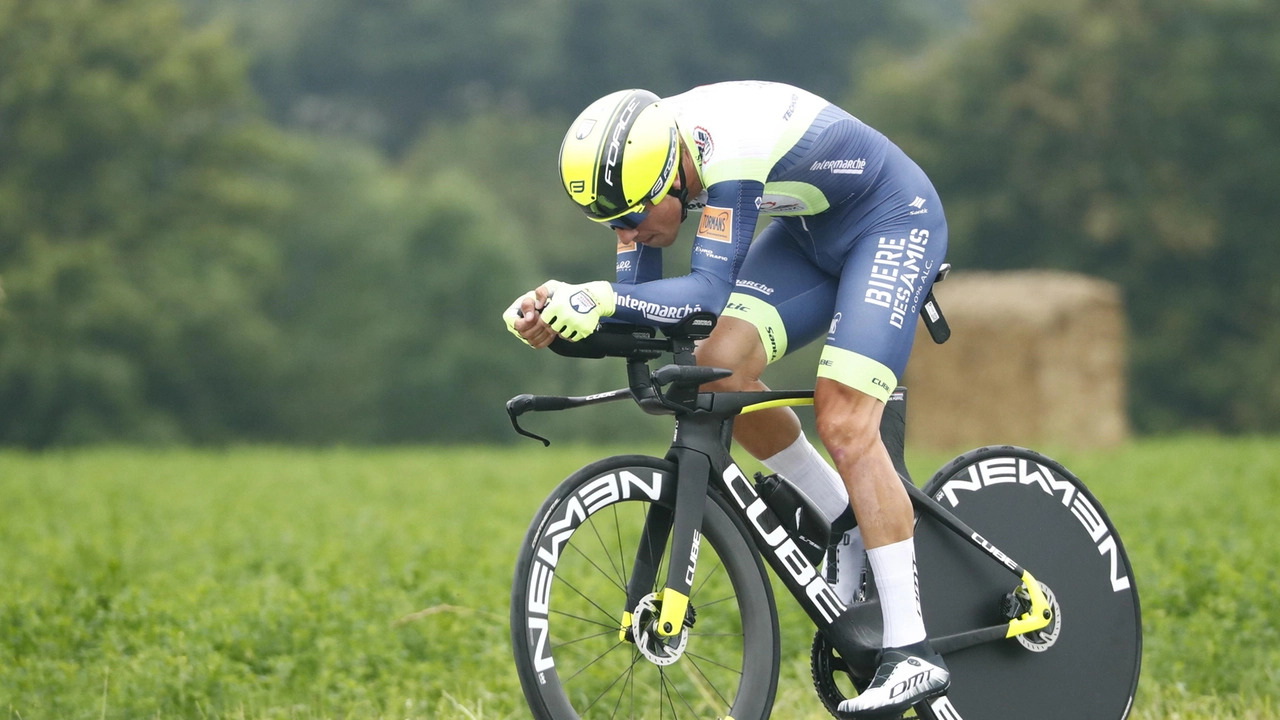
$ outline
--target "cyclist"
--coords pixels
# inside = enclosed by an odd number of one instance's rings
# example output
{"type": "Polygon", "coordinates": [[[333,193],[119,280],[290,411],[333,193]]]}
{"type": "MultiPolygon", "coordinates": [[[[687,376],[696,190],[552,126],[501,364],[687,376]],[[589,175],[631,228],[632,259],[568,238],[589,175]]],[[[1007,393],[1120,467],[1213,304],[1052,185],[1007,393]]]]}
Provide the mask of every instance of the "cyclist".
{"type": "Polygon", "coordinates": [[[856,716],[900,711],[949,687],[947,667],[929,644],[920,609],[911,506],[878,433],[881,414],[906,365],[919,312],[947,249],[947,228],[939,198],[924,172],[886,137],[821,97],[782,83],[730,82],[700,87],[664,100],[645,90],[617,91],[589,105],[570,126],[560,150],[560,173],[565,190],[590,219],[614,229],[617,240],[617,280],[572,284],[551,280],[518,299],[503,316],[512,332],[537,349],[559,336],[574,341],[589,335],[604,318],[643,324],[671,324],[699,309],[720,312],[721,321],[696,353],[699,364],[733,369],[734,375],[705,388],[718,391],[764,391],[760,376],[769,363],[825,334],[826,342],[817,371],[815,404],[818,432],[837,467],[833,470],[807,440],[793,411],[781,407],[739,417],[733,438],[770,469],[794,481],[833,521],[851,506],[861,531],[841,544],[854,569],[839,567],[844,601],[860,567],[864,543],[880,596],[885,630],[880,666],[868,689],[839,708],[856,716]],[[661,249],[672,245],[689,210],[701,210],[688,276],[662,279],[661,249]],[[774,218],[753,240],[759,215],[774,218]]]}

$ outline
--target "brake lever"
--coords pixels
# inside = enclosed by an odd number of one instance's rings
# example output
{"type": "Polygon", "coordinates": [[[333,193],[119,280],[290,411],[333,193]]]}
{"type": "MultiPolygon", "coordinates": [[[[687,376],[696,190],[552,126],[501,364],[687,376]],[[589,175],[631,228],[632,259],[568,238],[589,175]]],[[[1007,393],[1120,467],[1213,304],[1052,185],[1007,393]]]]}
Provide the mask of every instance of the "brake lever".
{"type": "Polygon", "coordinates": [[[520,427],[517,418],[534,407],[534,396],[527,394],[523,394],[513,398],[507,402],[506,406],[508,414],[514,429],[518,434],[542,442],[544,447],[548,447],[551,443],[549,439],[530,432],[520,427]]]}
{"type": "Polygon", "coordinates": [[[633,391],[629,388],[620,389],[581,397],[548,396],[524,394],[511,398],[507,403],[507,410],[513,426],[518,434],[542,441],[545,447],[551,445],[549,440],[525,430],[518,425],[517,418],[528,411],[541,412],[556,411],[633,398],[633,391]]]}

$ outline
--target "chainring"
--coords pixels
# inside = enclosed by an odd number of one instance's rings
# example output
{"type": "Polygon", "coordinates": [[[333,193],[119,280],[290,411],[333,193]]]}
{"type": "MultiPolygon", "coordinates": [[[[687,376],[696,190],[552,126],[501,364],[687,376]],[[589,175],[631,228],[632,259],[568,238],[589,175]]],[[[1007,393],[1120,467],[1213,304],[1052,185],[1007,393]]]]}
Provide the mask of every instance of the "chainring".
{"type": "MultiPolygon", "coordinates": [[[[846,695],[841,686],[861,692],[869,685],[870,679],[858,678],[850,672],[843,659],[838,656],[823,634],[819,631],[815,635],[811,649],[811,674],[816,693],[829,713],[838,718],[843,717],[838,710],[840,703],[852,696],[846,695]]],[[[882,720],[900,720],[904,715],[886,716],[882,720]]]]}

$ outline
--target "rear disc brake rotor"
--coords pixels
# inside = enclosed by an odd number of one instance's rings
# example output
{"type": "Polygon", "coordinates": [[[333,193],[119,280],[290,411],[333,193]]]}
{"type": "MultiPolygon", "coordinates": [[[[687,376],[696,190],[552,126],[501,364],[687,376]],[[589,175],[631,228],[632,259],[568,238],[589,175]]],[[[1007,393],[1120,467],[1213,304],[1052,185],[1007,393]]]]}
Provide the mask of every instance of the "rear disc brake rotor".
{"type": "MultiPolygon", "coordinates": [[[[1061,627],[1061,609],[1051,589],[1043,583],[1039,584],[1050,606],[1051,620],[1049,624],[1040,630],[1016,636],[1017,641],[1024,647],[1034,652],[1044,652],[1054,645],[1060,635],[1061,627]]],[[[1020,595],[1026,593],[1021,588],[1017,591],[1020,595]]]]}

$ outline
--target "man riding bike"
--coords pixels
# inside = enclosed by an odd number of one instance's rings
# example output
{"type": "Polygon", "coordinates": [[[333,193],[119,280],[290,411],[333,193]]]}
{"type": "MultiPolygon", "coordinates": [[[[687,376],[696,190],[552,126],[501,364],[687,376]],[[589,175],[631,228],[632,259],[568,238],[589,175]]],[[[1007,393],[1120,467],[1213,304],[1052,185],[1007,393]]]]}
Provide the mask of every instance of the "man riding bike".
{"type": "Polygon", "coordinates": [[[873,569],[885,625],[881,664],[869,688],[839,708],[856,716],[897,712],[944,691],[951,683],[946,666],[928,642],[920,609],[911,504],[879,435],[881,413],[908,361],[918,314],[947,250],[947,228],[940,200],[924,172],[883,135],[817,95],[781,83],[729,82],[701,87],[663,100],[647,90],[619,90],[589,105],[570,126],[560,150],[560,176],[568,194],[592,220],[610,226],[617,235],[617,280],[575,285],[552,280],[519,298],[504,315],[509,328],[533,348],[547,347],[557,336],[574,342],[590,334],[604,318],[649,325],[669,325],[698,310],[721,312],[720,323],[697,351],[698,364],[732,369],[734,375],[706,386],[713,391],[764,391],[760,377],[766,365],[825,334],[826,342],[817,371],[815,406],[818,432],[836,465],[834,470],[808,442],[792,409],[780,407],[741,416],[734,425],[734,439],[768,468],[792,481],[834,522],[852,506],[859,526],[839,540],[837,592],[849,603],[861,572],[863,545],[873,569]],[[672,245],[689,211],[701,209],[689,276],[662,279],[661,249],[672,245]],[[760,213],[775,219],[753,240],[760,213]]]}

